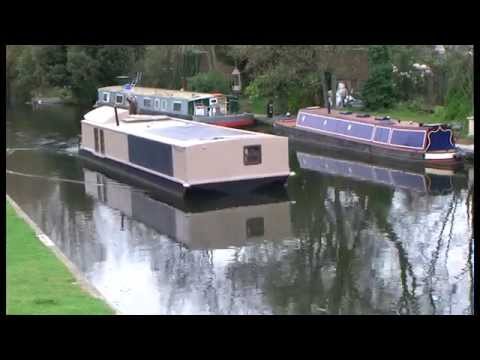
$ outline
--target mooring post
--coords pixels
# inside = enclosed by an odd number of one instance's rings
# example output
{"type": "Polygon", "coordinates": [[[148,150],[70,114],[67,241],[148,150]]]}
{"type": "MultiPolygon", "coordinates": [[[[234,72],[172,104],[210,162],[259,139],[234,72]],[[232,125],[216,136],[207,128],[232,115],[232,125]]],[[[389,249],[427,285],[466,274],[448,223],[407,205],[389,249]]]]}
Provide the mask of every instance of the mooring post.
{"type": "Polygon", "coordinates": [[[117,110],[117,106],[114,106],[115,117],[116,121],[116,125],[119,126],[119,123],[117,110]]]}

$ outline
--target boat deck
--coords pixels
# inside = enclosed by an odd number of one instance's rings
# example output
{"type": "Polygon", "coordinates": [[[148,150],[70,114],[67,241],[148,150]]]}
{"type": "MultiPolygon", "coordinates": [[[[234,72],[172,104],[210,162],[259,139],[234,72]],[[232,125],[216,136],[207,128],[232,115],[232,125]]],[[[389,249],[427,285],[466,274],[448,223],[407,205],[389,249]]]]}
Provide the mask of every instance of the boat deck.
{"type": "MultiPolygon", "coordinates": [[[[180,98],[190,100],[198,100],[204,98],[210,98],[214,95],[207,93],[173,90],[157,88],[135,86],[135,88],[129,91],[138,95],[147,96],[155,96],[167,98],[169,97],[176,98],[180,98]]],[[[122,86],[109,86],[97,89],[100,91],[117,92],[119,93],[125,90],[122,86]]]]}
{"type": "Polygon", "coordinates": [[[220,128],[208,127],[197,124],[190,124],[186,126],[183,124],[178,124],[168,127],[160,127],[152,128],[146,131],[147,133],[157,135],[171,139],[185,141],[194,139],[199,141],[204,140],[217,140],[221,138],[251,135],[250,133],[239,132],[226,128],[220,128]]]}
{"type": "MultiPolygon", "coordinates": [[[[135,115],[124,115],[126,110],[117,110],[121,119],[117,127],[114,117],[90,115],[86,116],[84,121],[94,126],[100,125],[104,128],[123,133],[183,147],[227,139],[253,137],[269,137],[271,135],[236,129],[222,127],[163,116],[135,115]]],[[[100,113],[114,113],[111,109],[100,109],[94,110],[100,113]]]]}
{"type": "MultiPolygon", "coordinates": [[[[311,108],[302,109],[299,111],[315,115],[328,116],[340,119],[359,122],[364,123],[375,125],[385,125],[397,128],[409,128],[413,129],[426,128],[421,124],[416,122],[410,121],[404,121],[392,119],[384,120],[376,119],[375,116],[360,117],[356,116],[361,114],[354,113],[350,114],[342,114],[343,111],[333,110],[329,113],[326,108],[313,107],[311,108]]],[[[286,125],[286,124],[282,122],[282,125],[286,125]]]]}

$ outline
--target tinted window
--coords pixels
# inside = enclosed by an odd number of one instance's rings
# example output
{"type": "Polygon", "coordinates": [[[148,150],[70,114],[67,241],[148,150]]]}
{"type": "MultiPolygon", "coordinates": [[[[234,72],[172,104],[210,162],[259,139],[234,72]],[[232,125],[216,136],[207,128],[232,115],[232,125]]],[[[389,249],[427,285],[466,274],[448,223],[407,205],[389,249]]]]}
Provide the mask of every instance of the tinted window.
{"type": "Polygon", "coordinates": [[[151,107],[152,105],[152,100],[150,99],[145,98],[143,104],[144,102],[144,107],[151,107]]]}
{"type": "Polygon", "coordinates": [[[173,106],[173,110],[178,112],[181,111],[181,103],[174,103],[173,106]]]}
{"type": "Polygon", "coordinates": [[[94,128],[94,140],[95,152],[98,152],[99,150],[99,141],[98,128],[94,128]]]}
{"type": "Polygon", "coordinates": [[[116,103],[118,104],[122,104],[123,102],[123,95],[117,95],[116,98],[116,103]]]}
{"type": "Polygon", "coordinates": [[[375,133],[374,140],[380,142],[388,143],[389,133],[390,135],[390,129],[377,127],[375,131],[375,133]]]}
{"type": "Polygon", "coordinates": [[[254,145],[252,146],[245,146],[244,149],[244,165],[253,165],[260,164],[261,162],[261,146],[259,145],[254,145]]]}
{"type": "Polygon", "coordinates": [[[390,143],[394,145],[399,145],[413,147],[418,148],[422,148],[425,134],[425,132],[421,131],[394,130],[393,131],[390,143]]]}

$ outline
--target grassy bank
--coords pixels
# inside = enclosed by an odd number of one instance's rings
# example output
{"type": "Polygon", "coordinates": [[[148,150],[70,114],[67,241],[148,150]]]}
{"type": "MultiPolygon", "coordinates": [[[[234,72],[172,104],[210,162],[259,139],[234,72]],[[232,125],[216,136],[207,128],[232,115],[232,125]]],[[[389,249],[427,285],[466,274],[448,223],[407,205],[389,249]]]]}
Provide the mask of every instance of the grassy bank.
{"type": "Polygon", "coordinates": [[[57,259],[55,255],[38,240],[33,230],[16,214],[14,210],[7,201],[6,210],[7,238],[6,243],[7,254],[6,259],[7,283],[7,314],[51,314],[68,315],[72,314],[99,315],[113,314],[112,310],[100,300],[94,298],[82,290],[75,282],[74,278],[63,264],[57,259]]]}

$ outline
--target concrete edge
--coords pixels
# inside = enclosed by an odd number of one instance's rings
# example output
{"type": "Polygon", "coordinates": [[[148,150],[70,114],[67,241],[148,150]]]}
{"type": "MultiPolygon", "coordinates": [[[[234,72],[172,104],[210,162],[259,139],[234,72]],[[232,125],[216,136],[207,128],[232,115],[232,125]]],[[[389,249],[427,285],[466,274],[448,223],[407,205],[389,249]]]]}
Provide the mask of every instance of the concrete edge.
{"type": "Polygon", "coordinates": [[[73,276],[80,287],[83,290],[94,298],[101,300],[109,306],[113,310],[115,315],[122,315],[122,313],[100,293],[100,291],[87,281],[87,280],[79,270],[74,263],[71,262],[55,244],[38,226],[19,206],[9,195],[6,195],[6,199],[13,208],[18,216],[21,218],[30,226],[41,243],[53,252],[56,257],[64,264],[73,276]]]}

